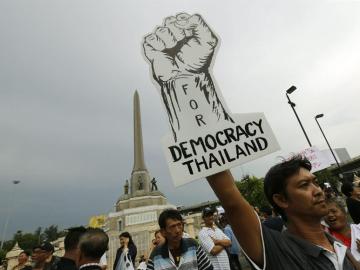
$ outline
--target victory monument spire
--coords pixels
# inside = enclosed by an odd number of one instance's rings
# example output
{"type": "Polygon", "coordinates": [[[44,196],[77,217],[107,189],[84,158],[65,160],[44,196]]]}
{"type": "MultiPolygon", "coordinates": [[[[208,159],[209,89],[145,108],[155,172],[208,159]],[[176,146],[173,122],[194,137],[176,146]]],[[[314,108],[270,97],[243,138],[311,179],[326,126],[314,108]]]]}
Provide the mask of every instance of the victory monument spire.
{"type": "Polygon", "coordinates": [[[123,192],[118,199],[115,205],[114,211],[109,213],[106,219],[104,227],[110,239],[109,248],[107,255],[108,261],[108,265],[112,265],[115,259],[116,252],[119,242],[119,232],[127,231],[131,233],[133,239],[137,246],[138,254],[147,254],[152,237],[158,226],[157,221],[160,214],[164,209],[175,208],[175,206],[167,203],[166,197],[158,189],[156,180],[150,174],[145,165],[144,151],[141,122],[140,101],[138,92],[135,91],[133,100],[134,110],[134,127],[133,131],[134,145],[134,163],[130,178],[127,180],[123,175],[123,192]]]}
{"type": "Polygon", "coordinates": [[[133,112],[134,122],[134,161],[133,172],[138,171],[147,171],[144,160],[143,142],[142,137],[141,117],[139,96],[137,91],[135,91],[134,96],[133,104],[134,104],[133,112]]]}
{"type": "Polygon", "coordinates": [[[163,204],[167,202],[164,196],[158,189],[156,179],[150,177],[150,174],[145,165],[141,120],[140,101],[139,95],[137,91],[135,91],[133,99],[133,122],[134,126],[133,130],[134,148],[134,162],[130,180],[125,180],[124,187],[124,193],[120,197],[116,205],[118,211],[122,209],[130,208],[135,206],[148,205],[149,201],[149,196],[157,196],[156,203],[159,204],[163,204]],[[137,200],[133,200],[136,196],[137,200]]]}
{"type": "Polygon", "coordinates": [[[141,119],[140,104],[139,95],[137,91],[135,91],[133,100],[134,110],[133,121],[134,119],[134,164],[131,176],[130,191],[131,189],[131,196],[142,195],[150,191],[150,177],[149,173],[146,168],[144,160],[143,142],[142,135],[141,119]]]}

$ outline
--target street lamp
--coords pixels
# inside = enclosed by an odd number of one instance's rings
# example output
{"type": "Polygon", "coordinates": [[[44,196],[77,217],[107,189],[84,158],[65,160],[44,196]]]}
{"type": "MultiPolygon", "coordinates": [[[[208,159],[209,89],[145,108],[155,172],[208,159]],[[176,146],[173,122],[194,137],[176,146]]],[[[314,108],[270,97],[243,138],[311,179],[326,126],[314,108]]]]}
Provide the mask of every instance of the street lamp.
{"type": "Polygon", "coordinates": [[[332,154],[332,156],[333,156],[340,171],[341,173],[341,168],[339,163],[329,143],[320,125],[318,121],[318,118],[321,118],[325,115],[323,114],[319,114],[315,116],[315,121],[316,121],[323,136],[332,154]]]}
{"type": "Polygon", "coordinates": [[[289,95],[294,92],[297,88],[295,86],[291,86],[287,91],[286,89],[286,96],[288,100],[288,102],[292,109],[298,121],[305,136],[310,147],[312,147],[311,143],[303,126],[295,109],[296,104],[290,100],[290,99],[289,95]]]}
{"type": "Polygon", "coordinates": [[[15,185],[19,184],[21,182],[18,180],[13,180],[12,183],[13,184],[12,189],[10,196],[10,202],[6,219],[2,234],[0,249],[1,250],[2,250],[4,242],[5,242],[5,237],[8,224],[10,219],[10,215],[13,209],[14,194],[13,194],[15,189],[15,185]]]}

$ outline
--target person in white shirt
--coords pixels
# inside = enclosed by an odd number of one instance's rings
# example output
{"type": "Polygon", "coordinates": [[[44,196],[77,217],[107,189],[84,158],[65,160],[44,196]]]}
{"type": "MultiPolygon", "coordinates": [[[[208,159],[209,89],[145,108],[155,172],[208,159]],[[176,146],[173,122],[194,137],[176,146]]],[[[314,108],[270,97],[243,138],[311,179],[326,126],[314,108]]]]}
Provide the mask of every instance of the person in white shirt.
{"type": "Polygon", "coordinates": [[[198,236],[200,244],[207,253],[210,260],[215,270],[230,270],[230,265],[229,261],[228,256],[225,249],[231,245],[231,241],[220,229],[215,226],[214,220],[214,216],[215,210],[209,207],[203,209],[202,215],[204,222],[205,226],[201,229],[198,236]]]}

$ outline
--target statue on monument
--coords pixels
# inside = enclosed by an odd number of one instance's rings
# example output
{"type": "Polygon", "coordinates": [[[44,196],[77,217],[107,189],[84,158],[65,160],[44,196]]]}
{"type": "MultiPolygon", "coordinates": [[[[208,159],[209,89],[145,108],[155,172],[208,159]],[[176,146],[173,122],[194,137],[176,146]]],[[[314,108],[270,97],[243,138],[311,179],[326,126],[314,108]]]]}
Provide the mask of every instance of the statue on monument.
{"type": "Polygon", "coordinates": [[[138,190],[143,190],[144,186],[144,183],[142,178],[140,176],[138,179],[138,190]]]}
{"type": "Polygon", "coordinates": [[[129,194],[129,182],[127,178],[125,185],[124,186],[124,194],[127,195],[129,194]]]}
{"type": "Polygon", "coordinates": [[[158,189],[156,182],[157,184],[157,182],[155,178],[154,177],[151,181],[151,191],[157,191],[158,189]]]}

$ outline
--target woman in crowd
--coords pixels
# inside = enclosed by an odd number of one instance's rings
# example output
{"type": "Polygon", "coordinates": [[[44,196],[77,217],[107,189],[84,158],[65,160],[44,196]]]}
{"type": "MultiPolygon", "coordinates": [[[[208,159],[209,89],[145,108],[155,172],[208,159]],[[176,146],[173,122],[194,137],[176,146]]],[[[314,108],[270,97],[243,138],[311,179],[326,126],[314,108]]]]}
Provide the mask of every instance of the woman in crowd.
{"type": "Polygon", "coordinates": [[[134,269],[136,254],[137,256],[137,249],[132,239],[131,235],[127,232],[124,232],[119,235],[120,244],[120,248],[117,251],[115,260],[113,268],[115,270],[132,270],[134,269]],[[131,265],[128,264],[129,261],[131,261],[131,265]]]}
{"type": "Polygon", "coordinates": [[[165,243],[166,240],[165,239],[162,235],[160,231],[161,230],[157,230],[156,232],[155,230],[154,237],[156,238],[152,239],[152,245],[145,257],[147,261],[150,256],[153,250],[158,246],[164,243],[165,243]]]}
{"type": "Polygon", "coordinates": [[[13,270],[31,270],[30,262],[29,261],[30,253],[26,251],[22,251],[19,255],[18,258],[18,264],[11,269],[13,270]]]}
{"type": "Polygon", "coordinates": [[[329,213],[325,218],[326,223],[329,225],[329,233],[334,237],[343,242],[343,244],[347,246],[351,251],[356,260],[360,261],[360,225],[356,224],[349,224],[345,208],[341,201],[337,199],[333,198],[326,201],[329,209],[329,213]]]}

